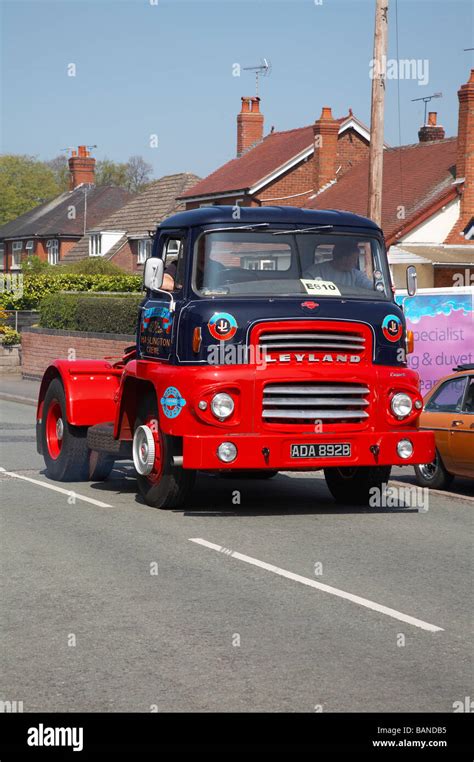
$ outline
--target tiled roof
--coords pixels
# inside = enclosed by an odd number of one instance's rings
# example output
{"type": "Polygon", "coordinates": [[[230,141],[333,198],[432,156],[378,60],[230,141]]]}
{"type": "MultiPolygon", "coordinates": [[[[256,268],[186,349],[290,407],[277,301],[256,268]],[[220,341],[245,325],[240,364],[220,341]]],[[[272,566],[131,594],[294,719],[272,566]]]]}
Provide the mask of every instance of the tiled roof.
{"type": "MultiPolygon", "coordinates": [[[[277,131],[269,133],[262,141],[239,157],[232,159],[205,178],[180,197],[184,199],[196,196],[205,196],[226,192],[248,190],[313,145],[313,125],[303,127],[286,131],[277,131]]],[[[354,123],[360,127],[362,131],[368,132],[368,128],[350,112],[349,115],[336,119],[342,127],[345,122],[354,123]]]]}
{"type": "MultiPolygon", "coordinates": [[[[457,138],[449,138],[444,140],[386,149],[384,153],[382,209],[382,228],[389,243],[394,242],[397,233],[406,229],[426,211],[451,195],[455,197],[453,183],[455,172],[457,138]]],[[[367,216],[368,186],[368,173],[369,161],[365,159],[346,172],[340,179],[324,191],[308,200],[307,207],[317,209],[334,209],[345,210],[367,216]]]]}
{"type": "Polygon", "coordinates": [[[239,157],[231,160],[204,179],[193,188],[182,195],[184,199],[196,196],[204,196],[224,192],[246,190],[303,151],[311,145],[313,138],[312,125],[284,132],[275,132],[268,135],[256,146],[239,157]]]}
{"type": "MultiPolygon", "coordinates": [[[[165,176],[152,183],[141,193],[135,196],[117,212],[102,220],[96,229],[106,231],[124,231],[125,235],[120,239],[106,255],[107,260],[113,257],[124,244],[128,237],[140,235],[146,236],[149,230],[153,230],[161,220],[183,209],[183,205],[176,201],[176,197],[201,179],[192,173],[180,173],[173,175],[165,176]]],[[[89,255],[89,236],[86,235],[71,249],[63,260],[64,265],[84,258],[89,255]]],[[[94,230],[94,226],[89,225],[88,231],[94,230]]]]}
{"type": "Polygon", "coordinates": [[[40,205],[0,227],[0,238],[24,238],[28,236],[82,236],[84,228],[84,195],[87,190],[87,227],[92,227],[96,225],[103,219],[120,209],[126,202],[133,198],[133,194],[121,188],[108,186],[84,186],[78,187],[72,191],[63,193],[51,200],[40,205]],[[75,207],[75,218],[71,219],[70,208],[75,207]]]}

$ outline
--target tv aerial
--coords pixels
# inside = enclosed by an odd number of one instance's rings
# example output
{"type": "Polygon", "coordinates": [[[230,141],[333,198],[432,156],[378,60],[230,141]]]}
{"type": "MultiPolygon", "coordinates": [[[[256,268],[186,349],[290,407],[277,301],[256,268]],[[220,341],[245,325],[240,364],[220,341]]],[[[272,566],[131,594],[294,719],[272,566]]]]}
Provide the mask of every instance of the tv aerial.
{"type": "Polygon", "coordinates": [[[427,113],[427,105],[432,99],[437,98],[441,98],[443,94],[440,92],[437,93],[434,93],[433,95],[412,99],[411,98],[412,102],[419,101],[423,101],[424,103],[424,126],[426,126],[427,122],[426,123],[427,113]]]}
{"type": "Polygon", "coordinates": [[[259,76],[268,76],[271,72],[272,67],[270,62],[265,58],[263,58],[261,64],[256,66],[244,67],[243,66],[244,70],[255,71],[256,79],[256,96],[259,97],[259,76]]]}

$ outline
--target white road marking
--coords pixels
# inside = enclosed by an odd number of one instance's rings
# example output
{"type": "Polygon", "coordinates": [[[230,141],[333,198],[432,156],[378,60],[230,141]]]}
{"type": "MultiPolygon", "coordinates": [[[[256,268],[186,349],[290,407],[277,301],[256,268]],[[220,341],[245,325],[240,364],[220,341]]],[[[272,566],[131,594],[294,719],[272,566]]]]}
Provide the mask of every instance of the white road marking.
{"type": "Polygon", "coordinates": [[[4,474],[11,477],[27,481],[40,486],[66,495],[69,497],[73,495],[76,499],[84,501],[100,507],[110,508],[114,507],[111,505],[80,494],[73,490],[68,490],[45,482],[8,471],[2,467],[0,467],[0,474],[4,474]]]}
{"type": "Polygon", "coordinates": [[[286,570],[273,565],[207,541],[201,538],[189,538],[190,541],[225,554],[225,555],[274,573],[278,575],[350,601],[419,628],[432,632],[437,632],[444,631],[444,629],[393,609],[353,594],[286,570]]]}

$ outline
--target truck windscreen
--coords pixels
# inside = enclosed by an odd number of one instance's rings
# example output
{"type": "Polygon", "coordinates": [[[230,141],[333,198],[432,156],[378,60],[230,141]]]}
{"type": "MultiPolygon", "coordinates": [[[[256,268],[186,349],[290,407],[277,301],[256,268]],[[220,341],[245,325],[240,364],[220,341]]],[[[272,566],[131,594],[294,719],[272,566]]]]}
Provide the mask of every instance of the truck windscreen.
{"type": "Polygon", "coordinates": [[[321,297],[339,297],[359,299],[390,299],[391,293],[387,263],[380,241],[374,237],[342,233],[260,231],[226,231],[206,231],[197,240],[194,255],[193,288],[201,296],[238,296],[247,297],[270,296],[299,296],[306,294],[321,297]]]}

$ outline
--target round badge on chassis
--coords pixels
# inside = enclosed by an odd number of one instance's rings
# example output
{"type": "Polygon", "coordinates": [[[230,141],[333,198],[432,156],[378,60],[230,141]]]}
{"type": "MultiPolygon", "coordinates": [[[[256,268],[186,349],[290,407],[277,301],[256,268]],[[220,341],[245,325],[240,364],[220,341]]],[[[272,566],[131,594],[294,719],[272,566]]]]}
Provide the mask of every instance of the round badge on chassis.
{"type": "Polygon", "coordinates": [[[153,434],[149,427],[145,425],[141,425],[136,430],[134,434],[132,448],[134,465],[138,473],[142,476],[149,475],[153,469],[155,458],[155,443],[153,434]]]}

